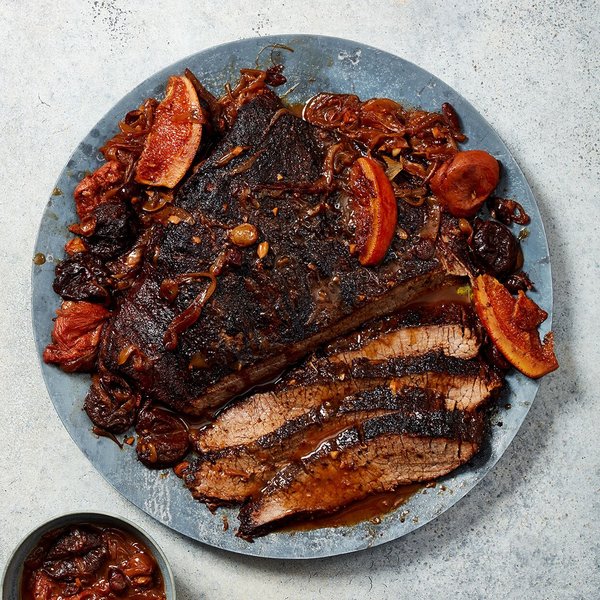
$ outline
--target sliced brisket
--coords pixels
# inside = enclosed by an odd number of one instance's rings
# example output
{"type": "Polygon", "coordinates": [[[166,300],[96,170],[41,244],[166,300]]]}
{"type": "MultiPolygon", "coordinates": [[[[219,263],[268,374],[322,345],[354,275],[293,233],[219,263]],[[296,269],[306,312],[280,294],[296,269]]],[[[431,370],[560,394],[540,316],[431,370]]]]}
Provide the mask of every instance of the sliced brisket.
{"type": "Polygon", "coordinates": [[[464,359],[474,358],[478,354],[480,346],[480,337],[473,311],[470,306],[463,303],[447,302],[414,305],[395,314],[369,323],[352,334],[334,341],[325,348],[324,353],[334,362],[342,361],[348,363],[355,359],[364,358],[374,361],[380,361],[390,358],[422,355],[428,352],[437,351],[449,356],[464,359]]]}
{"type": "Polygon", "coordinates": [[[241,508],[239,536],[250,538],[262,535],[285,522],[334,512],[352,502],[378,492],[390,491],[400,485],[431,480],[442,476],[468,461],[479,449],[483,433],[483,419],[479,413],[437,411],[410,414],[398,412],[369,419],[360,425],[345,430],[304,459],[287,464],[270,481],[257,498],[241,508]]]}
{"type": "Polygon", "coordinates": [[[473,410],[503,386],[499,376],[478,358],[467,360],[448,357],[439,353],[429,353],[423,356],[392,359],[379,363],[357,358],[349,365],[341,362],[333,363],[326,358],[316,359],[293,371],[269,391],[255,394],[235,403],[223,411],[210,426],[199,432],[195,438],[195,448],[202,453],[254,442],[263,436],[274,432],[288,421],[296,419],[326,403],[336,406],[344,397],[380,386],[389,386],[396,391],[408,386],[434,390],[444,395],[447,410],[473,410]]]}
{"type": "Polygon", "coordinates": [[[347,428],[358,425],[368,418],[401,410],[407,413],[440,410],[444,408],[444,397],[438,393],[417,388],[405,388],[395,393],[388,387],[381,387],[344,398],[337,407],[327,403],[309,411],[297,418],[288,420],[277,430],[261,437],[253,442],[203,454],[187,470],[184,476],[185,483],[196,499],[214,504],[227,504],[240,503],[252,496],[256,496],[267,481],[286,463],[311,453],[322,443],[347,428]]]}

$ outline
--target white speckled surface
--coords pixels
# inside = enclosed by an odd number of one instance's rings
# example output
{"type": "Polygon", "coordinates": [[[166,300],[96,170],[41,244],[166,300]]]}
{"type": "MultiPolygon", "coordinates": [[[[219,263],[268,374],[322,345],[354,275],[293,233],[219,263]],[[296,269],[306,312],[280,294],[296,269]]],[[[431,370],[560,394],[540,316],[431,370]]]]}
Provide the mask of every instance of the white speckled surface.
{"type": "Polygon", "coordinates": [[[600,192],[598,132],[600,62],[597,2],[534,2],[523,8],[505,0],[485,8],[474,0],[455,3],[381,0],[377,3],[336,2],[324,15],[324,1],[273,3],[233,0],[216,3],[166,0],[141,10],[136,3],[103,0],[60,2],[5,0],[0,5],[0,127],[1,135],[0,278],[3,290],[0,313],[0,568],[19,539],[38,523],[58,513],[82,509],[113,511],[140,523],[157,539],[171,560],[181,599],[294,598],[598,598],[600,587],[600,477],[599,320],[598,301],[600,231],[595,210],[600,192]],[[101,479],[66,434],[48,398],[35,358],[29,312],[29,277],[34,236],[50,190],[73,148],[95,123],[123,94],[155,71],[188,54],[233,38],[291,32],[344,36],[396,53],[441,77],[474,104],[502,136],[529,179],[546,223],[554,271],[556,339],[561,371],[545,379],[525,425],[497,467],[468,497],[430,524],[403,539],[366,552],[318,562],[287,562],[244,558],[202,546],[170,532],[127,503],[101,479]]]}

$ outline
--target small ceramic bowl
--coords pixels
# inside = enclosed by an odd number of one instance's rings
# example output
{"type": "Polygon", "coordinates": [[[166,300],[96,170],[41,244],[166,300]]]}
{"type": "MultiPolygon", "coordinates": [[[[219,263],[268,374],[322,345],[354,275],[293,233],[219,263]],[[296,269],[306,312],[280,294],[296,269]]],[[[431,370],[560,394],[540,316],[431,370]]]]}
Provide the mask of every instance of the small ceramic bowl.
{"type": "Polygon", "coordinates": [[[10,556],[2,580],[2,600],[21,600],[20,589],[24,561],[39,541],[42,535],[52,530],[65,526],[86,523],[113,526],[134,535],[145,544],[153,555],[163,576],[167,600],[176,600],[176,595],[173,575],[165,555],[155,541],[144,531],[136,525],[129,521],[120,517],[102,513],[92,512],[88,513],[69,513],[49,520],[29,533],[10,556]]]}

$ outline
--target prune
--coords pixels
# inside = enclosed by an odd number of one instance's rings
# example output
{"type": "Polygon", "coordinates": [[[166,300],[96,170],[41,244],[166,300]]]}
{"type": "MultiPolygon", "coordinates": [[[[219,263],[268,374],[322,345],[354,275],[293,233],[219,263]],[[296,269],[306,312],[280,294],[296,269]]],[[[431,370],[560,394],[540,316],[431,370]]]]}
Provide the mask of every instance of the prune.
{"type": "Polygon", "coordinates": [[[110,299],[108,288],[110,280],[108,273],[103,264],[98,258],[86,253],[79,253],[66,259],[56,266],[53,288],[56,293],[65,299],[78,301],[85,300],[92,302],[104,303],[110,299]]]}
{"type": "Polygon", "coordinates": [[[102,545],[102,537],[97,533],[78,527],[74,527],[65,534],[60,537],[52,546],[47,554],[47,559],[58,559],[76,556],[84,554],[102,545]]]}
{"type": "Polygon", "coordinates": [[[59,559],[52,561],[48,561],[44,563],[44,569],[49,576],[56,580],[66,580],[84,576],[91,576],[100,569],[106,558],[108,553],[106,546],[104,545],[93,549],[86,553],[72,558],[59,559]]]}
{"type": "Polygon", "coordinates": [[[132,426],[137,415],[137,410],[141,400],[139,394],[134,393],[125,380],[112,374],[104,373],[94,376],[90,389],[85,399],[84,408],[90,419],[94,424],[112,433],[123,433],[132,426]]]}
{"type": "Polygon", "coordinates": [[[165,410],[158,407],[150,407],[141,411],[136,426],[136,431],[138,435],[136,450],[139,460],[150,468],[162,468],[174,465],[181,461],[188,452],[190,443],[187,427],[181,419],[165,410]]]}
{"type": "Polygon", "coordinates": [[[266,70],[266,74],[265,83],[270,86],[275,87],[283,85],[287,80],[283,73],[284,64],[277,64],[273,65],[266,70]]]}
{"type": "Polygon", "coordinates": [[[104,203],[96,207],[92,213],[95,220],[95,227],[93,233],[85,238],[91,253],[103,259],[111,259],[121,254],[131,246],[135,238],[134,215],[128,204],[119,200],[104,203]]]}
{"type": "Polygon", "coordinates": [[[119,569],[115,568],[111,568],[109,572],[109,586],[111,591],[118,595],[122,593],[128,586],[128,582],[126,576],[119,569]]]}
{"type": "Polygon", "coordinates": [[[472,242],[473,251],[478,262],[490,273],[496,276],[506,276],[514,271],[518,262],[520,251],[519,243],[508,227],[496,221],[483,221],[477,220],[475,224],[475,231],[472,242]]]}
{"type": "Polygon", "coordinates": [[[525,291],[533,289],[533,284],[529,278],[527,273],[521,271],[521,272],[513,274],[504,282],[505,287],[513,294],[516,294],[520,290],[525,291]]]}
{"type": "Polygon", "coordinates": [[[530,224],[530,218],[522,207],[516,200],[494,197],[489,200],[488,204],[492,217],[507,225],[514,223],[525,225],[530,224]]]}
{"type": "Polygon", "coordinates": [[[107,545],[101,536],[84,528],[74,527],[61,536],[52,546],[47,553],[43,566],[44,571],[53,579],[63,581],[85,576],[92,576],[102,566],[108,555],[107,545]]]}

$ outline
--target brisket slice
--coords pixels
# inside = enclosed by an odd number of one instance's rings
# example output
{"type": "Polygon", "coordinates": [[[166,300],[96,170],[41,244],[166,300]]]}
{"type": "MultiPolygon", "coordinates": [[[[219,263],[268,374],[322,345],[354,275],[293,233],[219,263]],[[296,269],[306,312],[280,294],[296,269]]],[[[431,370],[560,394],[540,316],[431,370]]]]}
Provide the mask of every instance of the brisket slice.
{"type": "Polygon", "coordinates": [[[352,159],[353,146],[288,113],[274,94],[264,93],[241,108],[234,125],[202,166],[185,182],[175,197],[175,207],[189,212],[190,218],[157,226],[159,240],[143,266],[143,273],[107,326],[101,344],[99,358],[101,367],[131,380],[145,397],[190,414],[203,414],[257,384],[269,380],[319,346],[346,333],[370,319],[396,311],[425,290],[441,284],[447,276],[442,247],[437,248],[435,239],[424,237],[433,211],[425,204],[419,208],[399,201],[399,226],[405,234],[395,237],[384,261],[376,267],[362,267],[349,250],[353,235],[350,216],[335,177],[330,185],[322,175],[327,157],[334,144],[342,143],[345,154],[352,159]],[[159,294],[163,280],[210,270],[217,273],[216,288],[195,324],[179,334],[176,349],[167,351],[163,340],[169,324],[209,287],[208,279],[195,279],[181,284],[176,298],[169,301],[159,294]],[[268,255],[259,260],[256,245],[241,249],[229,241],[229,230],[245,221],[257,227],[260,241],[269,243],[268,255]],[[124,348],[133,347],[139,360],[118,361],[124,348]],[[239,145],[243,152],[224,165],[224,157],[239,145]]]}
{"type": "Polygon", "coordinates": [[[372,361],[381,361],[393,357],[404,357],[421,355],[433,351],[438,351],[449,356],[465,359],[475,358],[479,351],[481,338],[478,324],[471,306],[463,303],[447,301],[447,302],[415,304],[392,315],[370,322],[356,331],[329,344],[322,352],[334,362],[344,361],[348,363],[355,359],[366,358],[372,361]]]}
{"type": "Polygon", "coordinates": [[[452,358],[439,353],[430,353],[417,357],[390,359],[380,364],[360,359],[350,364],[329,362],[326,358],[315,360],[301,368],[294,370],[269,391],[257,393],[232,404],[220,413],[212,424],[194,436],[194,446],[198,452],[207,452],[250,443],[279,429],[288,421],[296,419],[326,403],[336,406],[344,397],[378,387],[387,385],[396,391],[408,386],[435,390],[445,397],[446,409],[473,411],[502,386],[502,379],[479,358],[468,360],[452,358]]]}
{"type": "Polygon", "coordinates": [[[242,502],[251,496],[256,496],[265,483],[282,467],[291,460],[299,459],[317,449],[322,442],[334,436],[344,429],[357,425],[368,418],[401,410],[408,413],[439,410],[444,409],[444,396],[433,391],[407,387],[395,393],[388,387],[381,387],[344,398],[338,406],[324,405],[311,410],[297,418],[288,420],[281,428],[250,443],[203,454],[190,465],[184,475],[184,482],[196,499],[213,504],[233,504],[242,502]]]}
{"type": "Polygon", "coordinates": [[[241,508],[239,535],[250,538],[262,535],[285,522],[334,512],[353,502],[375,493],[393,490],[400,485],[427,481],[441,477],[471,459],[479,449],[484,429],[482,416],[478,413],[436,411],[411,414],[400,412],[376,417],[343,431],[334,438],[326,442],[315,452],[299,461],[290,463],[281,469],[262,490],[258,497],[241,508]]]}

